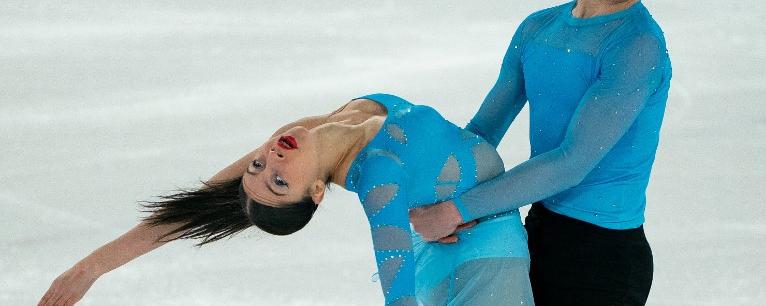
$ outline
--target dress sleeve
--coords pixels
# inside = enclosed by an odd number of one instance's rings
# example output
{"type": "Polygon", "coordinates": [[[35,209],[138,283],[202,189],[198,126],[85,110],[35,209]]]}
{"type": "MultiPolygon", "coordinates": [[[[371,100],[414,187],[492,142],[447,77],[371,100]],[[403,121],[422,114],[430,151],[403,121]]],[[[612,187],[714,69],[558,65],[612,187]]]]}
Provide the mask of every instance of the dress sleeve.
{"type": "Polygon", "coordinates": [[[415,298],[415,267],[406,193],[404,181],[405,177],[404,172],[398,161],[386,156],[371,156],[364,161],[361,171],[362,175],[358,183],[359,196],[368,219],[370,225],[379,277],[385,299],[385,305],[417,305],[415,298]]]}
{"type": "Polygon", "coordinates": [[[521,61],[521,55],[523,47],[522,40],[526,20],[517,29],[505,54],[497,81],[485,98],[479,110],[466,126],[466,130],[482,137],[496,148],[512,122],[524,106],[527,100],[525,92],[521,61]]]}
{"type": "Polygon", "coordinates": [[[600,74],[581,99],[570,121],[561,144],[557,148],[534,157],[498,176],[477,186],[454,200],[457,206],[463,206],[465,213],[460,213],[465,221],[509,210],[550,197],[577,185],[583,180],[629,129],[652,95],[657,91],[663,81],[665,66],[670,65],[662,41],[656,35],[632,35],[614,44],[604,51],[600,66],[600,74]]]}

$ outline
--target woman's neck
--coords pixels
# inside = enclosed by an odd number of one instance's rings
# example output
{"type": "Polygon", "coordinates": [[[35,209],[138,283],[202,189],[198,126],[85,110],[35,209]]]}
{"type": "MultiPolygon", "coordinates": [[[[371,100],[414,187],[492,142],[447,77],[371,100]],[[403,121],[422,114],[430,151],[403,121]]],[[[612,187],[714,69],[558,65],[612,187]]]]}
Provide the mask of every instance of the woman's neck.
{"type": "Polygon", "coordinates": [[[575,18],[586,18],[613,13],[626,9],[640,0],[577,0],[577,2],[571,13],[575,18]]]}
{"type": "Polygon", "coordinates": [[[361,137],[356,138],[357,141],[351,146],[349,148],[344,155],[339,161],[338,165],[334,168],[334,172],[332,176],[332,183],[345,188],[346,178],[352,162],[353,162],[361,151],[375,136],[380,129],[385,118],[383,117],[375,116],[367,120],[364,124],[360,125],[360,129],[364,132],[361,137]]]}
{"type": "Polygon", "coordinates": [[[322,140],[323,147],[321,151],[323,155],[323,164],[326,165],[325,172],[330,178],[330,182],[345,188],[345,181],[351,164],[364,147],[372,140],[380,129],[385,120],[385,116],[378,115],[357,111],[350,111],[349,113],[343,114],[329,118],[327,123],[318,127],[312,131],[319,134],[322,140]]]}

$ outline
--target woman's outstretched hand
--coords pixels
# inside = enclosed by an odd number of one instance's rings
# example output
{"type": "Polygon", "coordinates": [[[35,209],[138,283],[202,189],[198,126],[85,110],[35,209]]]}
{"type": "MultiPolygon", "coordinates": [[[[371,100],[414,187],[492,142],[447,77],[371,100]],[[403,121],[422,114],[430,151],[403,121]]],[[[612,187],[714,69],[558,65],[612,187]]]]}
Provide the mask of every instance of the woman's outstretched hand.
{"type": "Polygon", "coordinates": [[[99,277],[92,269],[79,265],[75,265],[55,279],[47,291],[38,303],[37,306],[48,306],[73,305],[79,301],[99,277]]]}
{"type": "Polygon", "coordinates": [[[409,211],[409,217],[415,231],[426,241],[438,241],[442,243],[453,243],[457,241],[456,232],[475,225],[476,221],[464,223],[460,214],[452,201],[447,201],[432,205],[415,208],[409,211]]]}

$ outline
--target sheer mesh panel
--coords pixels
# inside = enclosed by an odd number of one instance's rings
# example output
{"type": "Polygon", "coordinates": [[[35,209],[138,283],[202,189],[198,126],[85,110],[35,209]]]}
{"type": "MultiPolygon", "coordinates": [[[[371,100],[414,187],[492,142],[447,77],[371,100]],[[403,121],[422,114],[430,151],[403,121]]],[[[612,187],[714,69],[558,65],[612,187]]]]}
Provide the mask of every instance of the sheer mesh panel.
{"type": "Polygon", "coordinates": [[[475,134],[469,131],[470,130],[461,129],[461,139],[464,140],[470,139],[478,137],[479,136],[475,134]]]}
{"type": "Polygon", "coordinates": [[[411,296],[405,296],[394,301],[387,306],[414,306],[418,305],[415,298],[411,296]]]}
{"type": "Polygon", "coordinates": [[[398,190],[399,186],[395,184],[388,184],[384,185],[381,185],[374,188],[367,193],[364,203],[364,208],[367,215],[369,216],[377,214],[381,209],[395,197],[398,190]]]}
{"type": "Polygon", "coordinates": [[[437,200],[445,200],[451,198],[454,193],[456,190],[456,185],[452,184],[449,184],[445,185],[438,185],[435,187],[437,200]]]}
{"type": "Polygon", "coordinates": [[[461,172],[461,168],[459,162],[454,154],[450,154],[446,160],[437,178],[437,184],[435,187],[436,199],[440,201],[451,198],[455,191],[460,180],[461,172]]]}
{"type": "Polygon", "coordinates": [[[374,228],[372,232],[372,238],[375,243],[375,249],[380,251],[393,250],[410,250],[412,246],[410,233],[406,232],[401,228],[394,226],[379,226],[381,227],[374,228]]]}
{"type": "Polygon", "coordinates": [[[459,266],[455,271],[433,288],[425,292],[420,292],[418,297],[424,306],[484,306],[507,305],[534,305],[533,297],[529,280],[529,259],[508,257],[509,258],[483,258],[471,260],[459,266]]]}
{"type": "Polygon", "coordinates": [[[485,142],[483,142],[473,146],[471,150],[476,164],[477,180],[478,182],[482,182],[496,176],[504,171],[504,165],[502,160],[496,151],[494,147],[485,142]]]}
{"type": "Polygon", "coordinates": [[[402,128],[399,126],[395,124],[387,124],[386,129],[387,133],[395,140],[403,144],[406,144],[407,140],[406,136],[402,128]]]}
{"type": "Polygon", "coordinates": [[[380,264],[379,271],[379,275],[383,291],[387,293],[391,287],[392,284],[404,261],[404,258],[394,255],[393,257],[387,260],[380,264]]]}
{"type": "Polygon", "coordinates": [[[427,291],[419,292],[418,298],[423,306],[439,306],[448,305],[450,297],[450,288],[452,277],[450,276],[443,280],[437,285],[433,288],[427,291]]]}
{"type": "Polygon", "coordinates": [[[461,305],[470,306],[519,305],[534,305],[533,297],[529,280],[529,259],[521,258],[482,258],[469,261],[460,266],[455,273],[452,292],[452,297],[449,305],[454,306],[461,305]]]}
{"type": "Polygon", "coordinates": [[[460,177],[460,166],[457,159],[453,153],[447,159],[444,164],[437,179],[440,182],[454,182],[459,181],[460,177]]]}
{"type": "Polygon", "coordinates": [[[380,149],[372,149],[374,150],[370,150],[366,153],[366,157],[383,156],[387,157],[399,164],[401,166],[403,166],[403,163],[399,156],[392,152],[392,151],[380,149]]]}

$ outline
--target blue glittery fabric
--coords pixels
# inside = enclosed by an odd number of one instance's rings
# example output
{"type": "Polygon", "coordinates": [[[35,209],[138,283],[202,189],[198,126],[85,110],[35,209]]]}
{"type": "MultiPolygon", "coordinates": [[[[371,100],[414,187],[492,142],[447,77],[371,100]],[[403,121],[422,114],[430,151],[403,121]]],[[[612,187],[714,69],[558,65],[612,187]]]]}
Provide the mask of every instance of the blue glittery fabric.
{"type": "Polygon", "coordinates": [[[630,229],[643,225],[646,202],[645,193],[656,151],[672,73],[663,33],[640,1],[622,11],[590,18],[576,18],[571,15],[575,1],[531,14],[521,24],[513,37],[503,61],[499,78],[467,128],[496,145],[528,100],[530,113],[530,159],[453,200],[464,219],[469,220],[505,211],[539,201],[552,211],[609,229],[630,229]]]}
{"type": "Polygon", "coordinates": [[[431,107],[413,104],[396,96],[384,94],[363,96],[386,107],[387,116],[378,133],[360,152],[350,166],[346,181],[346,189],[357,193],[369,220],[380,282],[387,305],[463,305],[532,304],[528,275],[529,263],[526,234],[516,209],[483,217],[476,226],[460,233],[458,244],[425,243],[410,227],[408,213],[409,208],[438,203],[455,197],[479,184],[504,172],[503,162],[493,146],[482,138],[447,121],[431,107]]]}

